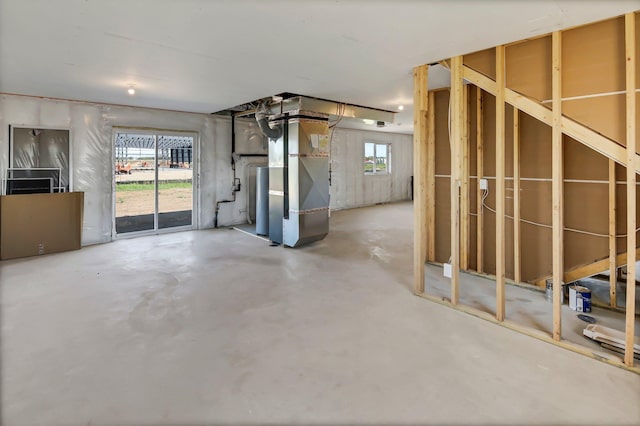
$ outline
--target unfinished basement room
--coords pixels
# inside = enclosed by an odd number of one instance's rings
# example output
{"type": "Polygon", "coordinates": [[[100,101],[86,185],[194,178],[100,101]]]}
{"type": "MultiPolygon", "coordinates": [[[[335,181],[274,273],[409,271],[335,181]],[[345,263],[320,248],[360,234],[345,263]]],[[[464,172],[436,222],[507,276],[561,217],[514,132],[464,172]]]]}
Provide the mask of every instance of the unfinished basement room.
{"type": "Polygon", "coordinates": [[[583,1],[567,0],[394,0],[134,0],[0,0],[0,425],[165,425],[640,425],[640,204],[637,175],[640,170],[640,0],[583,1]]]}

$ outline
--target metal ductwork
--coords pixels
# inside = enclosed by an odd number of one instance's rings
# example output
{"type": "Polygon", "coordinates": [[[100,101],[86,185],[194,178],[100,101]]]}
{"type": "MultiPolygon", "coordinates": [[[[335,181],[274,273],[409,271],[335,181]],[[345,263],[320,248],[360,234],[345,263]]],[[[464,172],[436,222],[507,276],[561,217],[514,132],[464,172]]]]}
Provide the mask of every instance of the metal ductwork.
{"type": "Polygon", "coordinates": [[[282,137],[269,143],[269,240],[291,247],[296,247],[322,239],[329,233],[329,143],[328,115],[302,111],[293,114],[285,113],[272,118],[283,130],[282,137]]]}
{"type": "MultiPolygon", "coordinates": [[[[311,242],[323,239],[329,233],[329,156],[330,152],[329,123],[330,117],[338,122],[343,118],[367,119],[382,123],[393,123],[394,112],[362,107],[302,96],[294,96],[274,103],[267,101],[261,102],[255,112],[256,119],[261,130],[269,139],[268,212],[268,233],[270,241],[292,247],[298,247],[311,242]]],[[[243,115],[253,111],[244,111],[243,115]]]]}
{"type": "MultiPolygon", "coordinates": [[[[287,98],[279,102],[272,103],[266,102],[260,106],[269,109],[271,114],[294,113],[301,111],[310,111],[327,115],[330,120],[342,119],[342,118],[363,120],[362,119],[370,120],[375,123],[382,122],[388,124],[393,123],[396,112],[344,103],[310,97],[297,95],[287,98]]],[[[240,114],[252,113],[254,111],[246,111],[240,114]]]]}
{"type": "Polygon", "coordinates": [[[255,115],[256,120],[259,127],[265,136],[266,136],[271,140],[276,140],[282,136],[282,127],[278,125],[270,127],[268,119],[270,112],[267,106],[266,102],[262,102],[256,110],[255,115]]]}

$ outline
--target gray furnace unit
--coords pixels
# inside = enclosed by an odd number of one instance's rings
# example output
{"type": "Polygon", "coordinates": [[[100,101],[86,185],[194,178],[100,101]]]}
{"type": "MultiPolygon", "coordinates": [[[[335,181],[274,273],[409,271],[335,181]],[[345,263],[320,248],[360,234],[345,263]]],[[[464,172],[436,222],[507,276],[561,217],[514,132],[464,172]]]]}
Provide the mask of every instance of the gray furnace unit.
{"type": "Polygon", "coordinates": [[[278,140],[271,140],[269,144],[269,237],[273,242],[280,243],[290,247],[296,247],[322,239],[329,233],[329,140],[328,115],[314,112],[297,111],[273,116],[271,122],[283,130],[278,140]]]}
{"type": "Polygon", "coordinates": [[[269,147],[268,234],[271,241],[291,247],[298,247],[311,242],[323,239],[329,233],[329,118],[333,117],[338,122],[343,119],[366,119],[387,123],[393,122],[394,112],[301,96],[294,96],[274,103],[264,100],[260,102],[255,114],[256,120],[264,135],[269,138],[269,147]]]}

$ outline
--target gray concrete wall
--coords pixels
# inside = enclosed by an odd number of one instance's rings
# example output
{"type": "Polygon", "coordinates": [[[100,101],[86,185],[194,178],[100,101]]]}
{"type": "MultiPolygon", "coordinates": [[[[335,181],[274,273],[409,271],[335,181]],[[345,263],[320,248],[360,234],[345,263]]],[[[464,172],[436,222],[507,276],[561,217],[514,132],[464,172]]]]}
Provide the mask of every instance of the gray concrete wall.
{"type": "MultiPolygon", "coordinates": [[[[85,192],[85,202],[82,244],[87,245],[111,241],[113,233],[113,192],[114,160],[113,142],[114,128],[140,128],[197,132],[195,173],[198,183],[195,206],[197,228],[214,227],[216,202],[234,199],[232,189],[234,174],[231,162],[231,118],[225,117],[92,103],[0,94],[0,170],[3,178],[9,163],[10,126],[19,127],[69,129],[70,133],[70,164],[73,190],[85,192]]],[[[347,129],[336,129],[332,139],[331,155],[332,167],[331,208],[337,210],[408,199],[410,177],[412,173],[412,143],[410,135],[406,135],[347,129]],[[376,176],[364,175],[364,141],[392,143],[392,174],[376,176]]],[[[267,161],[260,157],[236,157],[235,176],[241,180],[241,191],[235,194],[235,202],[220,204],[218,226],[246,223],[247,196],[249,168],[267,161]]],[[[266,153],[266,143],[252,119],[236,121],[236,152],[247,154],[266,153]]]]}
{"type": "Polygon", "coordinates": [[[412,156],[412,135],[336,128],[331,141],[331,167],[332,175],[331,198],[331,209],[336,210],[366,206],[380,203],[400,201],[410,199],[410,180],[413,173],[412,156]],[[364,175],[364,142],[391,143],[391,173],[383,175],[364,175]]]}
{"type": "MultiPolygon", "coordinates": [[[[230,119],[202,114],[195,114],[140,108],[9,95],[1,95],[0,100],[0,170],[4,176],[9,160],[10,126],[70,129],[70,158],[73,190],[85,192],[85,203],[82,245],[106,242],[112,240],[113,212],[113,131],[114,127],[143,128],[191,131],[198,133],[197,153],[199,160],[194,167],[194,172],[199,178],[199,189],[196,193],[196,215],[198,228],[205,228],[213,226],[216,201],[230,192],[232,175],[230,162],[231,130],[230,119]]],[[[222,212],[219,218],[219,224],[227,224],[237,220],[231,212],[222,212]]]]}

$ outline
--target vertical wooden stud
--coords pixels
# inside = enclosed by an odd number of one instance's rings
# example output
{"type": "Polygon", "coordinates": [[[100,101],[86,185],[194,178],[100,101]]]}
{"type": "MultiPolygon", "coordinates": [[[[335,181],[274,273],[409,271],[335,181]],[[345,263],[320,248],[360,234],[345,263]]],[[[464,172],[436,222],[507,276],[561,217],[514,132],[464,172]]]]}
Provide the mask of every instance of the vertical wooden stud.
{"type": "Polygon", "coordinates": [[[480,188],[480,181],[483,177],[483,105],[483,90],[476,86],[476,128],[477,154],[476,158],[477,174],[477,245],[476,253],[477,257],[477,271],[481,273],[483,272],[483,251],[483,213],[484,209],[482,204],[483,192],[480,188]]]}
{"type": "Polygon", "coordinates": [[[635,301],[636,249],[636,139],[636,54],[635,13],[627,13],[625,17],[625,42],[626,76],[626,179],[627,205],[627,259],[626,304],[625,350],[624,361],[626,365],[633,366],[634,356],[635,301]]]}
{"type": "Polygon", "coordinates": [[[617,255],[616,226],[616,190],[615,161],[610,159],[609,162],[609,171],[608,175],[609,185],[608,191],[609,211],[609,275],[610,289],[609,294],[611,307],[616,307],[617,303],[616,286],[617,288],[617,266],[616,259],[617,255]]]}
{"type": "Polygon", "coordinates": [[[435,249],[436,245],[435,234],[435,214],[436,210],[435,203],[435,117],[435,93],[429,91],[428,96],[428,121],[427,125],[428,129],[427,142],[427,234],[429,237],[427,243],[427,261],[435,261],[435,249]]]}
{"type": "Polygon", "coordinates": [[[513,122],[513,175],[513,210],[514,260],[514,279],[516,283],[521,283],[521,239],[520,206],[520,141],[519,110],[514,107],[513,122]]]}
{"type": "Polygon", "coordinates": [[[505,103],[504,99],[505,79],[505,50],[504,46],[497,46],[496,51],[496,149],[496,316],[499,322],[505,320],[505,201],[505,103]]]}
{"type": "Polygon", "coordinates": [[[563,274],[563,225],[563,138],[561,126],[562,110],[561,62],[562,46],[561,33],[557,31],[552,34],[552,167],[552,233],[553,283],[553,339],[557,341],[561,340],[561,298],[563,274]]]}
{"type": "Polygon", "coordinates": [[[415,294],[424,294],[424,262],[426,254],[427,238],[426,231],[427,227],[426,216],[427,137],[428,87],[428,65],[417,66],[413,71],[414,106],[414,136],[413,140],[414,180],[414,290],[415,294]]]}
{"type": "Polygon", "coordinates": [[[462,56],[451,58],[451,198],[451,263],[452,267],[451,288],[451,304],[458,305],[459,297],[460,242],[460,191],[461,159],[461,151],[463,135],[463,67],[462,56]]]}
{"type": "Polygon", "coordinates": [[[469,270],[469,244],[470,240],[469,235],[470,230],[469,219],[470,208],[469,201],[469,182],[470,178],[469,149],[469,116],[468,112],[469,86],[464,84],[463,89],[462,113],[463,117],[463,128],[461,150],[461,181],[460,196],[461,200],[460,204],[461,238],[461,269],[465,270],[469,270]]]}

